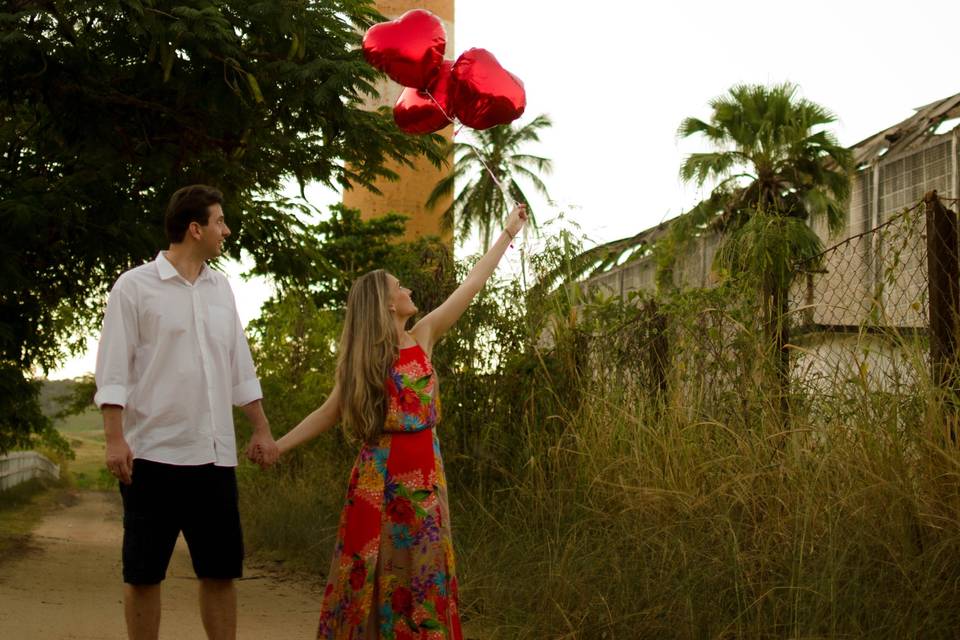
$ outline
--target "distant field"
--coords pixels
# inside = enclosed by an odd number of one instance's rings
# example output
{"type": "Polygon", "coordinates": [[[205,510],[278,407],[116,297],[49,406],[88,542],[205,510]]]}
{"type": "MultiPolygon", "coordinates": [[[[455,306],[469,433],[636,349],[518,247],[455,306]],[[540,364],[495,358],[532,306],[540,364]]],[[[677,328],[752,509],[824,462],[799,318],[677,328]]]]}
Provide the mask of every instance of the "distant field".
{"type": "Polygon", "coordinates": [[[95,407],[91,406],[88,410],[79,415],[69,416],[61,420],[55,421],[55,426],[61,433],[70,434],[81,432],[98,431],[102,429],[102,419],[99,411],[95,407]]]}
{"type": "Polygon", "coordinates": [[[78,487],[90,489],[112,489],[116,482],[108,473],[104,464],[104,439],[99,412],[91,409],[83,414],[70,417],[57,423],[56,427],[67,439],[75,454],[75,459],[66,462],[67,477],[78,487]]]}
{"type": "MultiPolygon", "coordinates": [[[[115,488],[116,482],[108,473],[104,465],[104,441],[101,413],[91,404],[84,412],[61,419],[55,419],[54,425],[66,438],[74,452],[75,459],[62,461],[62,473],[67,482],[80,488],[105,490],[115,488]]],[[[71,391],[77,382],[64,380],[65,381],[47,381],[44,385],[42,397],[45,412],[52,417],[60,408],[55,398],[71,391]]]]}

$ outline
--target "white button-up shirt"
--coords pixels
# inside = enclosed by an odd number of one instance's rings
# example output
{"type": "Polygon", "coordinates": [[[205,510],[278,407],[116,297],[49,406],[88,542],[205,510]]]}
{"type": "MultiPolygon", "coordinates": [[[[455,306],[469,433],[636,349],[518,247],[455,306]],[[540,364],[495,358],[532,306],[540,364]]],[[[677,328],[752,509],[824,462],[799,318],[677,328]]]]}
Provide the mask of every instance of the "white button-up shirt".
{"type": "Polygon", "coordinates": [[[154,261],[123,273],[110,292],[97,356],[95,405],[113,404],[123,406],[123,434],[135,457],[175,465],[215,464],[221,466],[237,466],[235,433],[231,405],[242,406],[263,397],[230,285],[224,275],[204,265],[194,284],[183,278],[161,252],[154,261]]]}

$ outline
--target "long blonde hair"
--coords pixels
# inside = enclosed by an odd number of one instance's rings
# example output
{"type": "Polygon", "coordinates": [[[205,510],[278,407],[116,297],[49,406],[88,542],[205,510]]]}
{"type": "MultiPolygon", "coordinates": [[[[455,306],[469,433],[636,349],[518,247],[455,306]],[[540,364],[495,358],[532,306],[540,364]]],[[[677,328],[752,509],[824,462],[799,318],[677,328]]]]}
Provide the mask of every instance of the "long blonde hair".
{"type": "Polygon", "coordinates": [[[347,434],[366,442],[373,442],[382,431],[387,411],[387,392],[385,387],[392,366],[398,356],[399,346],[394,319],[389,310],[390,290],[387,272],[379,268],[362,276],[354,282],[348,296],[345,319],[339,349],[336,378],[340,390],[341,416],[343,427],[347,434]]]}

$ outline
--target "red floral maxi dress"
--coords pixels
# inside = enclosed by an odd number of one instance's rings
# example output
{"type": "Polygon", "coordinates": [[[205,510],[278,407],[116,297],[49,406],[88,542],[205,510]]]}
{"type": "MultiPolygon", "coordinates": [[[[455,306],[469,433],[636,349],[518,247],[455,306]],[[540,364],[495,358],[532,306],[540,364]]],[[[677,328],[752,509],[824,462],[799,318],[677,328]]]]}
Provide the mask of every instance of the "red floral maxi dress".
{"type": "Polygon", "coordinates": [[[384,431],[375,444],[364,444],[353,467],[321,609],[318,637],[327,640],[362,640],[366,635],[371,605],[377,607],[380,638],[391,640],[462,640],[445,476],[435,429],[439,416],[436,376],[429,358],[419,345],[401,349],[386,386],[389,398],[384,431]]]}

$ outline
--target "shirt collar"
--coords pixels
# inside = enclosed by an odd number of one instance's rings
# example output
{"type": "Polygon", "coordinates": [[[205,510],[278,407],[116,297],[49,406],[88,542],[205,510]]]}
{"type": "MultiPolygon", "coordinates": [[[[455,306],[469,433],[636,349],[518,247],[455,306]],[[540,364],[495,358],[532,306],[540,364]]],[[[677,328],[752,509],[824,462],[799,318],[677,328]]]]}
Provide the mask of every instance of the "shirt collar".
{"type": "MultiPolygon", "coordinates": [[[[157,266],[158,274],[161,280],[167,280],[171,278],[179,276],[179,273],[169,260],[165,256],[162,250],[157,255],[155,262],[157,266]]],[[[198,281],[212,277],[211,270],[208,265],[204,264],[196,281],[198,281]]]]}

